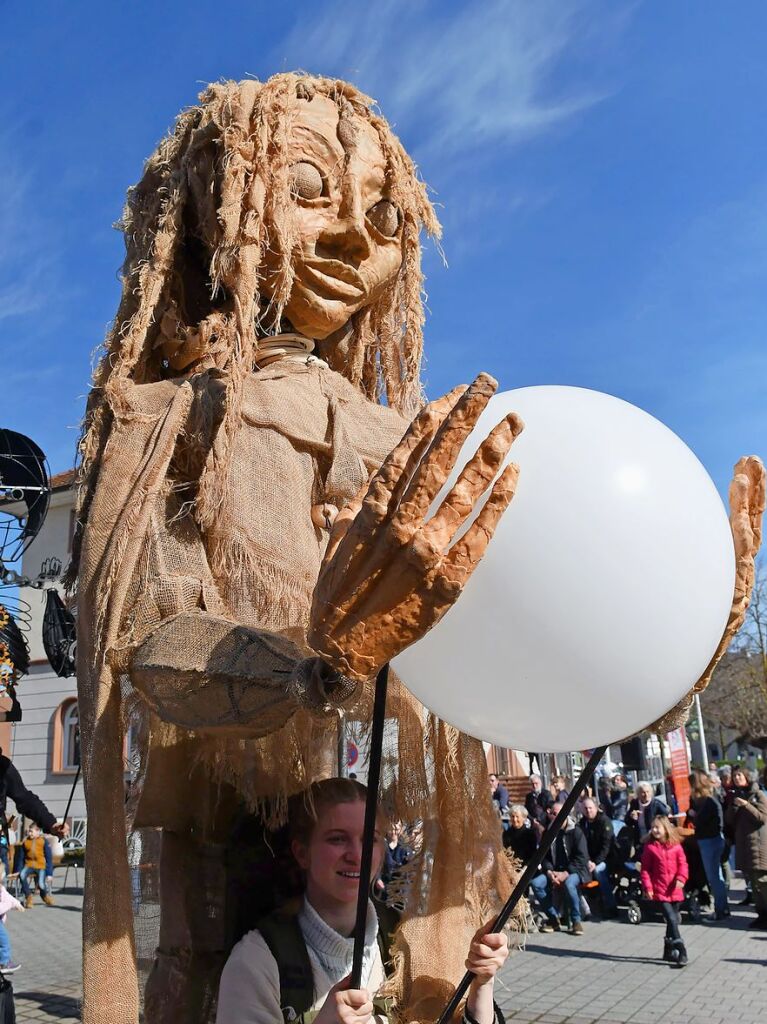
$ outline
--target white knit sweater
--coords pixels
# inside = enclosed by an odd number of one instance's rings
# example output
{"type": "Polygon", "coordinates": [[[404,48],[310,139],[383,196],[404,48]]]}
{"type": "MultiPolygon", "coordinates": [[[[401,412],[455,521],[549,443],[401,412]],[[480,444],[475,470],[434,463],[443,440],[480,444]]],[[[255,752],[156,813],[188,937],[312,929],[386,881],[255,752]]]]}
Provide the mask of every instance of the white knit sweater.
{"type": "MultiPolygon", "coordinates": [[[[280,1000],[279,974],[277,964],[260,932],[253,929],[235,946],[225,966],[220,983],[216,1024],[281,1024],[283,1016],[280,1000]]],[[[305,900],[297,919],[306,943],[313,974],[315,1000],[312,1009],[319,1009],[333,986],[350,972],[354,941],[334,931],[305,900]]],[[[383,983],[385,977],[377,941],[378,922],[374,907],[369,902],[361,984],[374,994],[383,983]]]]}

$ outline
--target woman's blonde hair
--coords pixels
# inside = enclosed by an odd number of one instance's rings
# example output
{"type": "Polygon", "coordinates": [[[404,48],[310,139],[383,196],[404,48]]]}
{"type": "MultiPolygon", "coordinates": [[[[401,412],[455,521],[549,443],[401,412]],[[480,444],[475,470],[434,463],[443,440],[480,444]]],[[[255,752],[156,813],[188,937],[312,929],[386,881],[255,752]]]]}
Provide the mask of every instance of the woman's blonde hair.
{"type": "Polygon", "coordinates": [[[689,778],[692,794],[695,799],[698,799],[712,796],[714,789],[714,785],[708,773],[698,769],[693,769],[690,774],[689,778]]]}
{"type": "Polygon", "coordinates": [[[409,417],[422,403],[420,372],[423,344],[423,312],[420,229],[438,238],[441,227],[414,164],[384,118],[373,109],[373,101],[350,84],[333,79],[284,72],[265,81],[212,83],[201,94],[199,104],[182,112],[173,129],[146,162],[142,179],[129,191],[121,224],[126,246],[120,305],[95,374],[87,405],[80,447],[78,523],[69,575],[70,586],[76,576],[81,534],[114,415],[126,406],[129,383],[146,383],[214,367],[224,376],[226,401],[216,450],[206,462],[198,496],[198,518],[203,528],[214,520],[222,503],[234,436],[239,427],[243,382],[253,369],[258,338],[277,330],[293,285],[299,226],[291,187],[289,141],[296,102],[320,95],[333,100],[339,111],[338,138],[348,155],[356,144],[355,118],[366,122],[377,135],[386,164],[386,189],[402,220],[402,262],[398,274],[376,302],[353,315],[342,362],[331,364],[373,401],[383,400],[409,417]],[[269,295],[263,289],[266,253],[270,254],[269,295]]]}
{"type": "Polygon", "coordinates": [[[676,827],[667,816],[659,815],[652,820],[652,826],[659,824],[663,829],[665,834],[664,845],[671,845],[680,844],[682,840],[681,835],[676,827]]]}

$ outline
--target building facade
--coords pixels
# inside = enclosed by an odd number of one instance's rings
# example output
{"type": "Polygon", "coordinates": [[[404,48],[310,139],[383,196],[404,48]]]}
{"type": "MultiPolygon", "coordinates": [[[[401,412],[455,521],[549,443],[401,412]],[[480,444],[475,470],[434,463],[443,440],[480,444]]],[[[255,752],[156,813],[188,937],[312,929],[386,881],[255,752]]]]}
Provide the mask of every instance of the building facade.
{"type": "MultiPolygon", "coordinates": [[[[84,837],[86,828],[86,813],[82,780],[77,778],[80,754],[76,677],[59,678],[49,665],[42,643],[42,626],[46,600],[45,591],[23,586],[18,595],[29,607],[30,628],[26,635],[30,650],[30,671],[19,681],[17,692],[22,711],[21,722],[0,724],[0,745],[20,773],[26,787],[36,794],[58,819],[62,818],[72,796],[68,819],[73,835],[84,837]]],[[[58,558],[64,566],[70,557],[74,520],[73,472],[69,471],[53,477],[49,510],[40,532],[23,556],[20,572],[32,579],[38,577],[44,559],[58,558]]],[[[9,802],[8,815],[13,812],[9,802]]]]}

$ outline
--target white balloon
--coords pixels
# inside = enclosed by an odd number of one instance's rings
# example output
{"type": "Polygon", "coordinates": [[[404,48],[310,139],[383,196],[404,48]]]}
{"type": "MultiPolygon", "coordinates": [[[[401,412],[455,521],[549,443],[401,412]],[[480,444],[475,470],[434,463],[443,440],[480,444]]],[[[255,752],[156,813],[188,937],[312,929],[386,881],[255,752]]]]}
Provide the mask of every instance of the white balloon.
{"type": "Polygon", "coordinates": [[[673,707],[703,673],[722,635],[732,601],[735,573],[734,549],[727,515],[712,480],[689,448],[663,424],[635,406],[605,394],[575,387],[537,386],[501,393],[492,399],[462,451],[456,473],[495,423],[511,410],[520,413],[526,424],[510,455],[521,466],[517,492],[485,554],[456,605],[423,639],[399,655],[392,664],[406,685],[432,711],[469,734],[498,745],[525,750],[563,751],[591,748],[633,734],[673,707]]]}

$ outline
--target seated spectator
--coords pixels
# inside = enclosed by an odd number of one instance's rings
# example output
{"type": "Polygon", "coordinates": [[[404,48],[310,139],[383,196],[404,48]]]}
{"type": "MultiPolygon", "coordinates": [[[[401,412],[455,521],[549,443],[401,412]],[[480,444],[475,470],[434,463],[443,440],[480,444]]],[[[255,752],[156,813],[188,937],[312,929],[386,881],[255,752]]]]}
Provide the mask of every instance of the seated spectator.
{"type": "Polygon", "coordinates": [[[665,802],[655,795],[653,787],[648,781],[642,781],[637,784],[637,796],[630,800],[625,824],[633,830],[635,844],[644,843],[649,835],[653,820],[657,817],[669,817],[670,809],[665,802]]]}
{"type": "Polygon", "coordinates": [[[570,917],[570,934],[583,935],[581,906],[579,885],[589,879],[588,854],[584,833],[576,825],[574,816],[570,815],[556,838],[552,847],[541,863],[541,874],[534,877],[531,883],[535,894],[548,919],[541,931],[560,931],[560,911],[556,903],[566,899],[570,917]],[[559,901],[555,901],[555,896],[561,897],[559,901]]]}
{"type": "Polygon", "coordinates": [[[54,902],[46,886],[46,879],[53,875],[52,856],[50,846],[38,825],[32,823],[23,844],[23,851],[24,865],[20,872],[20,880],[25,899],[25,907],[30,910],[33,906],[33,898],[29,881],[29,875],[37,874],[38,889],[44,903],[51,907],[54,902]]]}
{"type": "Polygon", "coordinates": [[[612,857],[612,849],[614,841],[614,835],[612,823],[609,817],[597,807],[596,801],[592,798],[584,800],[584,814],[578,825],[585,837],[588,853],[588,869],[599,882],[602,904],[607,916],[613,916],[616,907],[609,867],[612,857]]]}
{"type": "Polygon", "coordinates": [[[549,786],[549,791],[551,794],[554,801],[566,799],[570,792],[566,789],[566,781],[563,775],[558,775],[553,777],[549,786]]]}
{"type": "Polygon", "coordinates": [[[503,844],[505,848],[511,849],[514,855],[525,866],[533,857],[537,849],[537,839],[536,834],[530,823],[527,809],[521,804],[510,805],[509,812],[510,819],[508,828],[503,835],[503,844]]]}
{"type": "Polygon", "coordinates": [[[525,805],[531,822],[539,837],[547,826],[548,822],[548,809],[553,806],[554,800],[548,790],[543,788],[540,775],[530,774],[531,791],[525,796],[525,805]]]}

